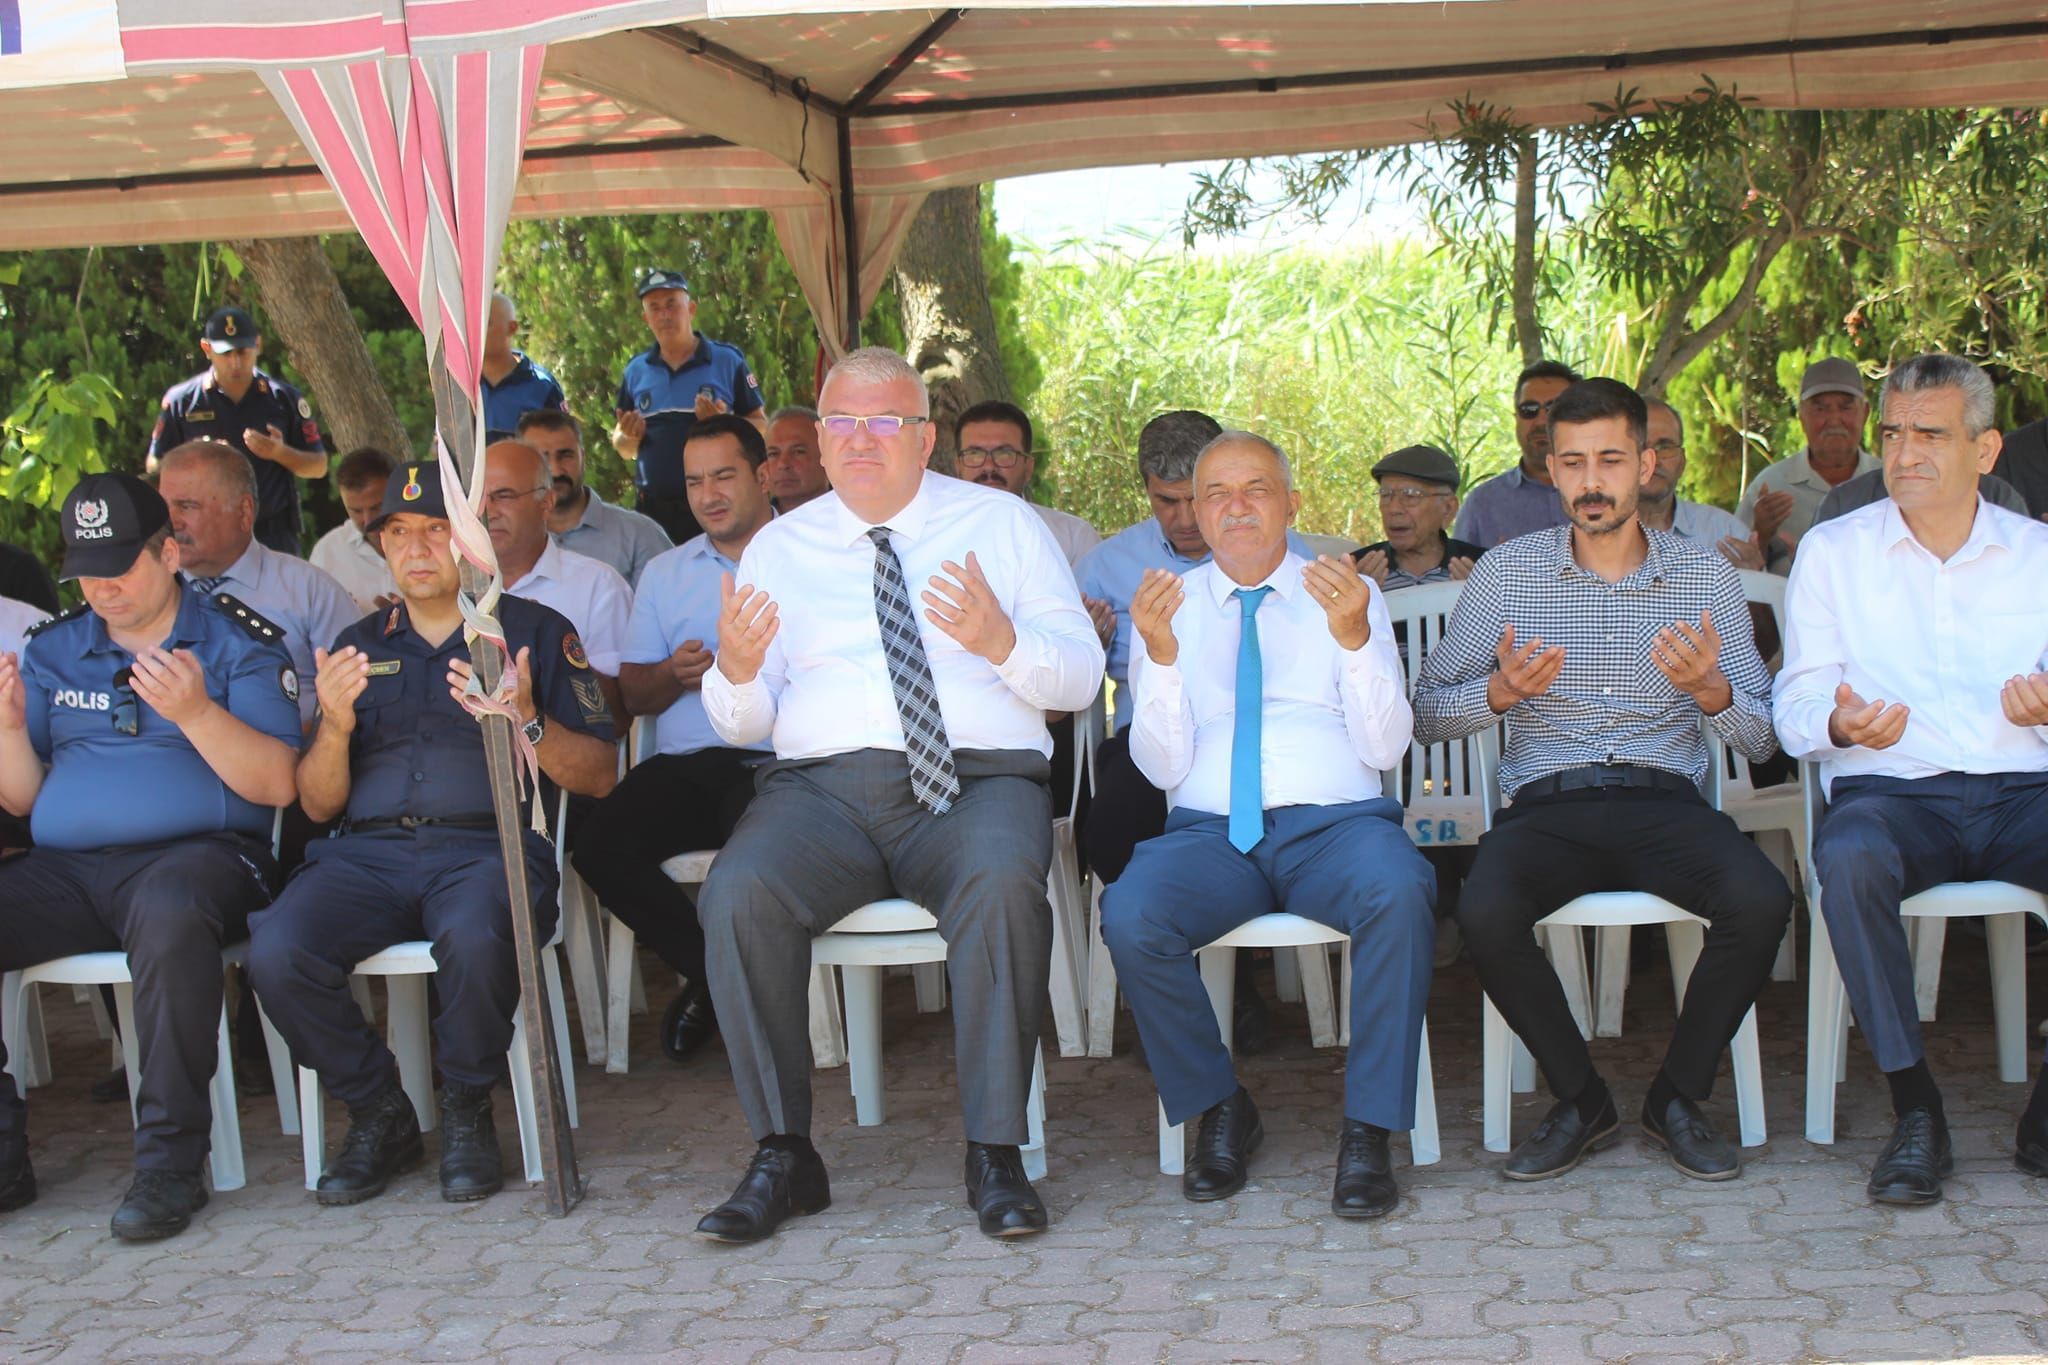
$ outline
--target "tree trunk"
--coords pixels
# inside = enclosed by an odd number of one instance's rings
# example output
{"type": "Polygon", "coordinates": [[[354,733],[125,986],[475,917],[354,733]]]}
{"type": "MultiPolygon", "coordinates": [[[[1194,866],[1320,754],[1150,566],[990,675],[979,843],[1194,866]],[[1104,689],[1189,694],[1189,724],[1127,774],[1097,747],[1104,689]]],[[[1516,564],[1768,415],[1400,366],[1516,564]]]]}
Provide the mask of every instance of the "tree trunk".
{"type": "Polygon", "coordinates": [[[307,378],[329,446],[337,455],[364,445],[378,446],[401,460],[411,458],[412,446],[317,237],[232,241],[229,245],[246,265],[277,342],[289,353],[295,368],[307,378]]]}
{"type": "Polygon", "coordinates": [[[996,324],[988,296],[982,253],[980,186],[968,186],[931,193],[911,226],[897,260],[896,275],[908,358],[924,377],[932,399],[932,415],[940,433],[932,467],[949,472],[953,469],[953,419],[977,402],[1012,397],[1000,354],[996,324]]]}
{"type": "Polygon", "coordinates": [[[1537,309],[1537,280],[1536,251],[1538,144],[1533,134],[1524,134],[1517,142],[1512,269],[1514,330],[1524,366],[1544,358],[1543,336],[1537,309]]]}

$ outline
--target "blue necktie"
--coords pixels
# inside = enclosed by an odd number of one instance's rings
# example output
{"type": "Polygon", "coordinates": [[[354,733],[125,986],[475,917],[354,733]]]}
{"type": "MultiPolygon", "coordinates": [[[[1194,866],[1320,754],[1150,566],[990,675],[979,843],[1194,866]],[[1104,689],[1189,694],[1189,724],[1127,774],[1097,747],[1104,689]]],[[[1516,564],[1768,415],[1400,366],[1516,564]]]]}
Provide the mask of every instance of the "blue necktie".
{"type": "Polygon", "coordinates": [[[1242,614],[1240,642],[1237,661],[1228,830],[1230,843],[1242,853],[1249,853],[1263,838],[1263,812],[1260,758],[1263,702],[1262,665],[1256,614],[1270,587],[1238,588],[1232,594],[1239,601],[1242,614]]]}
{"type": "Polygon", "coordinates": [[[196,577],[188,579],[190,587],[197,595],[207,598],[211,598],[225,579],[225,575],[200,578],[196,577]]]}

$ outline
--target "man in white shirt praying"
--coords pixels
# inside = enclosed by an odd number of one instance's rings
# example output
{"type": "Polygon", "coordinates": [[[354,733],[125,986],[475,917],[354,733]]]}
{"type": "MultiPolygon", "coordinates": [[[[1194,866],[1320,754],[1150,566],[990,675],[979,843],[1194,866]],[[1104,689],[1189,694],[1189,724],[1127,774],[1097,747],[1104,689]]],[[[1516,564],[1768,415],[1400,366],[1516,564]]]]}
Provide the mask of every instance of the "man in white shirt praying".
{"type": "MultiPolygon", "coordinates": [[[[1787,656],[1776,686],[1774,725],[1787,753],[1817,762],[1831,802],[1814,839],[1822,912],[1855,1016],[1891,1089],[1897,1124],[1878,1157],[1866,1188],[1871,1199],[1898,1205],[1938,1201],[1954,1163],[1941,1094],[1927,1065],[1919,1027],[1912,958],[1898,910],[1902,900],[1944,882],[1990,880],[2048,892],[2048,601],[2048,527],[1988,503],[1977,486],[1999,455],[1991,381],[1963,357],[1927,353],[1894,368],[1884,386],[1879,434],[1888,498],[1810,529],[1802,540],[1787,591],[1787,656]]],[[[2048,1176],[2048,1064],[2018,1127],[2015,1162],[2027,1174],[2048,1176]]]]}
{"type": "Polygon", "coordinates": [[[1102,685],[1103,651],[1065,560],[1046,525],[1017,497],[926,472],[935,441],[920,375],[894,352],[869,347],[840,360],[820,391],[819,441],[833,490],[762,527],[723,586],[714,663],[700,683],[706,718],[725,744],[742,747],[772,737],[775,757],[698,898],[708,980],[742,1104],[758,1148],[733,1197],[698,1223],[702,1236],[739,1243],[769,1236],[785,1218],[829,1205],[827,1170],[810,1140],[811,1064],[806,1005],[812,939],[864,904],[898,894],[928,909],[946,941],[967,1146],[966,1187],[983,1233],[1001,1238],[1043,1231],[1048,1217],[1021,1166],[1027,1099],[1050,970],[1051,923],[1045,888],[1052,836],[1046,712],[1083,709],[1102,685]]]}
{"type": "Polygon", "coordinates": [[[1206,445],[1193,472],[1196,510],[1213,558],[1183,575],[1149,568],[1132,600],[1131,683],[1138,699],[1129,747],[1139,770],[1168,795],[1166,834],[1139,845],[1125,873],[1104,893],[1102,926],[1169,1120],[1202,1119],[1182,1187],[1191,1201],[1224,1199],[1241,1189],[1263,1132],[1257,1108],[1236,1078],[1196,965],[1195,952],[1248,920],[1276,911],[1295,913],[1346,932],[1358,988],[1352,993],[1345,1104],[1332,1208],[1342,1218],[1382,1217],[1398,1202],[1388,1151],[1389,1130],[1413,1127],[1420,1033],[1433,960],[1435,875],[1404,832],[1402,806],[1382,793],[1380,776],[1409,750],[1412,716],[1385,599],[1346,557],[1320,555],[1311,563],[1289,549],[1286,530],[1299,503],[1283,453],[1258,435],[1226,431],[1206,445]]]}

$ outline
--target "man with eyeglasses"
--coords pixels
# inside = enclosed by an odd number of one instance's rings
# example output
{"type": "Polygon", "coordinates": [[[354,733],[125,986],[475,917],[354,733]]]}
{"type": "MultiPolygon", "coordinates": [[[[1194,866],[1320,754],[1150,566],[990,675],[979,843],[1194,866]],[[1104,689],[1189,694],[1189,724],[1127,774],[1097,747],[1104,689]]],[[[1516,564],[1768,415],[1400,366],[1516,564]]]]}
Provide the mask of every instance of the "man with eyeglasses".
{"type": "Polygon", "coordinates": [[[547,514],[548,532],[563,548],[608,564],[637,589],[641,572],[650,561],[673,546],[665,530],[643,513],[608,503],[584,482],[586,462],[580,422],[568,411],[528,411],[518,419],[517,438],[538,450],[550,475],[553,496],[547,514]]]}
{"type": "MultiPolygon", "coordinates": [[[[20,656],[0,652],[0,806],[31,821],[36,848],[0,865],[0,973],[87,951],[125,951],[134,982],[132,1026],[139,1049],[133,1182],[112,1220],[112,1233],[125,1240],[153,1240],[181,1232],[209,1198],[203,1173],[212,1125],[210,1094],[222,1004],[222,946],[241,939],[249,915],[270,901],[275,869],[267,846],[276,808],[291,804],[300,733],[298,684],[276,627],[185,589],[167,505],[154,489],[129,474],[86,475],[63,502],[64,579],[77,582],[86,604],[33,629],[20,656]]],[[[0,1212],[21,1207],[35,1198],[22,1100],[11,1078],[0,1072],[0,1212]]]]}
{"type": "Polygon", "coordinates": [[[617,424],[611,439],[622,457],[634,462],[639,509],[657,521],[675,544],[686,541],[701,531],[689,510],[682,472],[682,441],[695,421],[728,411],[752,421],[765,431],[764,405],[756,377],[739,349],[695,331],[696,305],[685,277],[674,269],[652,268],[641,273],[636,287],[654,343],[626,364],[615,401],[617,424]]]}
{"type": "Polygon", "coordinates": [[[1442,581],[1464,581],[1485,549],[1449,536],[1445,529],[1458,509],[1459,468],[1450,454],[1430,445],[1413,445],[1384,457],[1371,469],[1386,538],[1352,553],[1360,570],[1386,592],[1442,581]]]}
{"type": "Polygon", "coordinates": [[[485,452],[485,521],[508,592],[541,603],[566,617],[580,636],[590,669],[614,717],[622,725],[626,714],[617,683],[634,597],[625,579],[608,564],[565,548],[548,535],[547,520],[553,488],[540,453],[521,439],[494,442],[485,452]]]}
{"type": "Polygon", "coordinates": [[[762,1240],[790,1216],[818,1212],[831,1203],[826,1165],[811,1141],[811,1064],[807,1006],[813,939],[865,904],[898,895],[927,909],[946,943],[967,1151],[964,1181],[982,1233],[1007,1238],[1044,1231],[1048,1214],[1021,1166],[1030,1085],[1049,978],[1052,931],[1046,892],[1052,817],[1046,713],[1085,708],[1101,686],[1104,651],[1052,533],[1014,497],[927,472],[936,437],[921,375],[895,352],[866,347],[838,361],[820,392],[820,440],[833,491],[762,527],[722,586],[715,661],[700,683],[707,719],[728,746],[773,742],[775,756],[698,897],[709,982],[744,1113],[757,1147],[733,1196],[698,1223],[699,1234],[726,1243],[762,1240]]]}
{"type": "Polygon", "coordinates": [[[1654,471],[1641,487],[1638,516],[1645,527],[1666,531],[1714,548],[1738,568],[1762,572],[1766,565],[1761,543],[1736,516],[1720,508],[1677,497],[1677,488],[1687,466],[1682,419],[1670,404],[1660,399],[1646,399],[1649,444],[1656,459],[1654,471]]]}
{"type": "Polygon", "coordinates": [[[761,479],[770,502],[777,512],[788,512],[830,490],[830,485],[818,452],[817,422],[817,410],[801,405],[789,405],[775,411],[768,420],[765,458],[761,468],[761,479]]]}
{"type": "MultiPolygon", "coordinates": [[[[419,1124],[391,1053],[356,1005],[348,984],[356,963],[399,942],[431,940],[435,962],[434,1059],[440,1074],[440,1195],[448,1202],[480,1201],[502,1188],[503,1176],[490,1092],[504,1075],[520,992],[507,883],[479,724],[460,701],[474,682],[440,463],[401,465],[370,532],[377,534],[403,600],[348,627],[319,658],[320,719],[297,769],[301,801],[315,821],[346,816],[342,834],[310,845],[305,862],[269,910],[252,918],[249,971],[259,998],[296,1060],[349,1108],[348,1133],[318,1179],[314,1198],[322,1205],[350,1205],[373,1197],[424,1156],[419,1124]]],[[[575,794],[602,797],[616,782],[617,754],[610,716],[571,622],[539,602],[507,593],[495,605],[509,657],[504,700],[546,782],[575,794]]],[[[554,929],[557,884],[553,848],[529,827],[522,847],[537,941],[546,942],[554,929]]],[[[552,802],[548,786],[536,783],[526,800],[552,802]]]]}
{"type": "Polygon", "coordinates": [[[1452,533],[1455,538],[1488,549],[1521,535],[1568,525],[1567,515],[1552,483],[1546,462],[1550,453],[1549,414],[1552,403],[1581,376],[1571,368],[1553,360],[1540,360],[1526,367],[1518,377],[1514,392],[1515,434],[1520,453],[1518,465],[1473,487],[1458,515],[1452,533]]]}
{"type": "MultiPolygon", "coordinates": [[[[997,399],[972,405],[957,417],[954,430],[956,466],[960,479],[1008,491],[1024,499],[1051,530],[1071,566],[1076,566],[1102,539],[1084,519],[1052,507],[1030,502],[1030,488],[1035,469],[1032,429],[1028,416],[1018,406],[997,399]]],[[[1098,620],[1108,617],[1106,608],[1098,616],[1098,620]]]]}

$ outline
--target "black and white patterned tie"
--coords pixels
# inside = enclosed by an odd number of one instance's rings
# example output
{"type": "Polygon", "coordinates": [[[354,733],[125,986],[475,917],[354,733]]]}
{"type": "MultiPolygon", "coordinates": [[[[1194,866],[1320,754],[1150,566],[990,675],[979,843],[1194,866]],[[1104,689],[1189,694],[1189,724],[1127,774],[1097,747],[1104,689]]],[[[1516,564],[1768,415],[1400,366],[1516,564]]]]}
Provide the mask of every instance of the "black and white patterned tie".
{"type": "Polygon", "coordinates": [[[891,684],[905,739],[913,792],[917,800],[936,814],[945,814],[961,790],[937,698],[935,682],[910,603],[900,562],[890,543],[890,528],[881,525],[866,532],[876,547],[873,584],[876,611],[891,684]]]}

